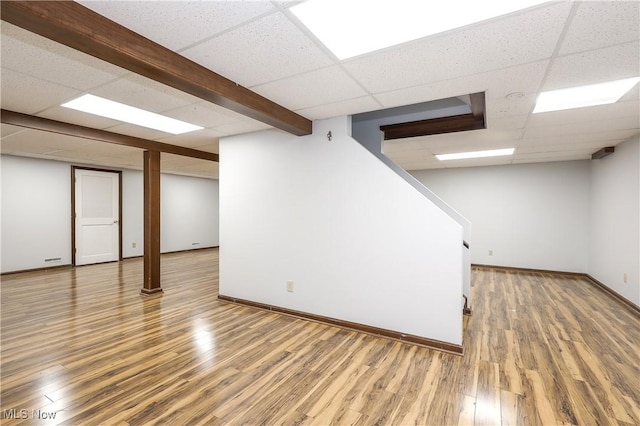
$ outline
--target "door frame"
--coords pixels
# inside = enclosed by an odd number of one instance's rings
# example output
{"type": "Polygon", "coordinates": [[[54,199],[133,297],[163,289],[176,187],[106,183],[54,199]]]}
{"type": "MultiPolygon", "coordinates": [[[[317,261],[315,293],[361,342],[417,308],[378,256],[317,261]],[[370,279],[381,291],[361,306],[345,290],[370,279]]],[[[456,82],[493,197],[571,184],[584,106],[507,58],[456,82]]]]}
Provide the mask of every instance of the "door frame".
{"type": "Polygon", "coordinates": [[[118,193],[119,229],[118,257],[118,261],[122,261],[123,242],[122,239],[123,235],[122,200],[122,170],[117,170],[105,169],[81,166],[72,166],[71,167],[71,264],[76,267],[76,208],[75,185],[75,174],[76,170],[83,170],[113,173],[118,175],[118,193]]]}

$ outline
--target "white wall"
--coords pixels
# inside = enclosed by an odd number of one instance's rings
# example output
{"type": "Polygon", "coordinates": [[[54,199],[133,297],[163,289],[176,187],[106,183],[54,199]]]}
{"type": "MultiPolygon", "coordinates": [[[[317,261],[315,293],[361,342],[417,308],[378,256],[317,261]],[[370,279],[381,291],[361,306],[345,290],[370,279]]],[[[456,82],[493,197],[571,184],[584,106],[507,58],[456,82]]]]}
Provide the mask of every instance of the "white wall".
{"type": "Polygon", "coordinates": [[[573,272],[588,272],[589,220],[589,161],[579,161],[486,167],[441,169],[410,172],[419,180],[472,222],[471,248],[471,263],[573,272]]]}
{"type": "Polygon", "coordinates": [[[71,262],[71,207],[70,203],[71,173],[69,164],[10,156],[0,156],[2,165],[1,176],[2,195],[1,206],[2,249],[1,272],[68,264],[71,262]],[[60,261],[44,262],[51,258],[61,258],[60,261]]]}
{"type": "Polygon", "coordinates": [[[124,170],[122,176],[122,200],[123,218],[122,222],[123,248],[123,258],[139,256],[143,256],[144,248],[144,227],[143,219],[144,215],[143,194],[144,187],[143,174],[141,171],[129,170],[124,170]],[[136,245],[135,249],[132,244],[136,245]]]}
{"type": "MultiPolygon", "coordinates": [[[[71,263],[71,185],[71,167],[69,163],[3,155],[1,159],[1,206],[1,273],[71,263]],[[45,258],[61,257],[59,262],[44,262],[45,258]]],[[[161,243],[163,252],[218,246],[218,180],[161,174],[161,243]]],[[[143,175],[141,171],[123,170],[123,216],[121,220],[123,228],[123,257],[141,256],[143,252],[143,175]]]]}
{"type": "Polygon", "coordinates": [[[591,218],[590,222],[591,240],[589,255],[589,274],[640,307],[640,137],[637,136],[616,146],[615,152],[609,156],[591,163],[591,218]],[[627,276],[627,283],[623,282],[625,272],[627,276]]]}
{"type": "Polygon", "coordinates": [[[162,174],[161,179],[161,252],[219,246],[218,212],[219,204],[218,181],[214,180],[167,174],[162,174]]]}
{"type": "Polygon", "coordinates": [[[444,169],[411,172],[414,176],[468,218],[473,223],[471,254],[473,263],[585,273],[590,275],[640,307],[640,138],[637,136],[617,146],[614,154],[599,160],[594,160],[487,167],[444,169]],[[493,249],[493,257],[487,253],[493,249]]]}
{"type": "Polygon", "coordinates": [[[275,130],[225,138],[220,141],[221,156],[224,160],[220,165],[220,294],[459,344],[462,340],[461,298],[462,294],[462,227],[444,213],[348,135],[350,124],[347,117],[314,122],[314,135],[299,138],[275,130]],[[288,279],[294,282],[294,292],[285,291],[288,279]],[[332,131],[333,141],[328,141],[325,135],[332,131]]]}
{"type": "MultiPolygon", "coordinates": [[[[471,225],[470,221],[435,194],[404,169],[394,162],[382,152],[384,135],[380,129],[380,125],[396,123],[403,120],[408,122],[414,119],[422,119],[440,117],[450,115],[469,113],[471,108],[467,105],[447,106],[453,100],[441,100],[442,107],[435,109],[428,114],[421,111],[418,118],[413,114],[407,114],[399,116],[377,117],[377,113],[366,113],[362,116],[373,116],[368,120],[360,120],[352,122],[351,136],[356,140],[387,166],[457,222],[463,229],[463,239],[467,244],[471,243],[471,225]]],[[[471,279],[471,258],[469,250],[464,247],[460,249],[463,253],[463,293],[467,298],[467,302],[472,306],[471,279]]]]}

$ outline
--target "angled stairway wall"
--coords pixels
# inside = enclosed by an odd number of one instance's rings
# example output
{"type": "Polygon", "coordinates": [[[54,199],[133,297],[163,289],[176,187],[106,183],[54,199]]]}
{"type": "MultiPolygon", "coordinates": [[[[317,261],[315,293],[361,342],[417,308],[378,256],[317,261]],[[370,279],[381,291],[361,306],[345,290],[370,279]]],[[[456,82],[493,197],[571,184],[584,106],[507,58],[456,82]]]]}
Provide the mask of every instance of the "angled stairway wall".
{"type": "Polygon", "coordinates": [[[463,255],[463,292],[471,308],[471,256],[470,252],[471,234],[471,222],[454,209],[403,168],[396,164],[383,153],[383,133],[379,130],[380,125],[411,121],[415,119],[423,119],[470,113],[469,105],[447,105],[446,100],[440,102],[441,107],[435,109],[430,113],[423,113],[419,116],[408,114],[401,116],[389,116],[383,119],[374,116],[369,120],[363,120],[352,123],[352,137],[362,145],[398,175],[462,226],[465,245],[460,244],[463,255]]]}
{"type": "Polygon", "coordinates": [[[223,138],[220,142],[220,269],[220,295],[423,337],[456,345],[462,345],[461,299],[463,280],[463,227],[402,177],[350,137],[350,117],[315,121],[312,136],[296,137],[274,130],[223,138]],[[293,292],[286,291],[288,281],[292,282],[293,292]]]}

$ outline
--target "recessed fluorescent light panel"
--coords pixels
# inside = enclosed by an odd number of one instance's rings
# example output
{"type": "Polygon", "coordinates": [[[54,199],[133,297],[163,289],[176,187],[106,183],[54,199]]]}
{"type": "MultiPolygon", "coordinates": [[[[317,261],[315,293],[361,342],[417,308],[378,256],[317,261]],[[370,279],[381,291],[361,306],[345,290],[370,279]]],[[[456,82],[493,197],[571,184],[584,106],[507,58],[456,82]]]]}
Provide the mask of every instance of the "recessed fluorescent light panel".
{"type": "Polygon", "coordinates": [[[544,2],[540,0],[478,1],[460,1],[452,0],[437,2],[422,0],[388,0],[384,1],[360,0],[308,0],[289,9],[319,40],[341,60],[474,23],[520,10],[544,2]]]}
{"type": "Polygon", "coordinates": [[[505,156],[512,155],[515,149],[516,148],[510,148],[506,149],[502,149],[468,152],[435,155],[440,161],[451,160],[467,159],[476,158],[492,157],[499,156],[505,156]]]}
{"type": "Polygon", "coordinates": [[[563,110],[584,107],[600,105],[613,103],[617,101],[626,93],[640,81],[640,77],[631,78],[571,88],[542,92],[538,97],[533,113],[563,110]]]}
{"type": "Polygon", "coordinates": [[[76,99],[61,105],[61,106],[96,115],[117,120],[128,123],[169,133],[176,135],[202,129],[203,127],[198,126],[151,112],[96,96],[90,94],[86,94],[76,99]]]}

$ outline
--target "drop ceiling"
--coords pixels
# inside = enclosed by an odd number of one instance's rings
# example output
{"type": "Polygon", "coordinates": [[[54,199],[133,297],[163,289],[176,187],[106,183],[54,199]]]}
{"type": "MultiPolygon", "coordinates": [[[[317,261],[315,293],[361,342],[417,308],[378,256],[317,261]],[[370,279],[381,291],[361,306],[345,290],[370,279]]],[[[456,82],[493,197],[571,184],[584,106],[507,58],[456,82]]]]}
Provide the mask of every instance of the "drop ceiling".
{"type": "MultiPolygon", "coordinates": [[[[538,92],[640,75],[640,1],[581,1],[549,2],[536,7],[339,62],[288,10],[296,1],[88,1],[81,4],[311,120],[368,112],[485,91],[488,129],[387,141],[383,144],[386,155],[408,170],[586,159],[602,147],[614,146],[640,132],[640,90],[637,86],[615,104],[531,115],[538,92]],[[503,148],[516,147],[515,156],[440,163],[433,154],[503,148]]],[[[270,126],[132,73],[4,22],[1,26],[1,104],[4,109],[216,153],[220,137],[266,129],[270,126]],[[199,125],[205,129],[175,136],[62,108],[61,104],[87,92],[199,125]]],[[[1,152],[106,167],[141,169],[142,151],[2,124],[1,152]]],[[[163,172],[217,178],[217,163],[162,154],[163,172]]]]}

